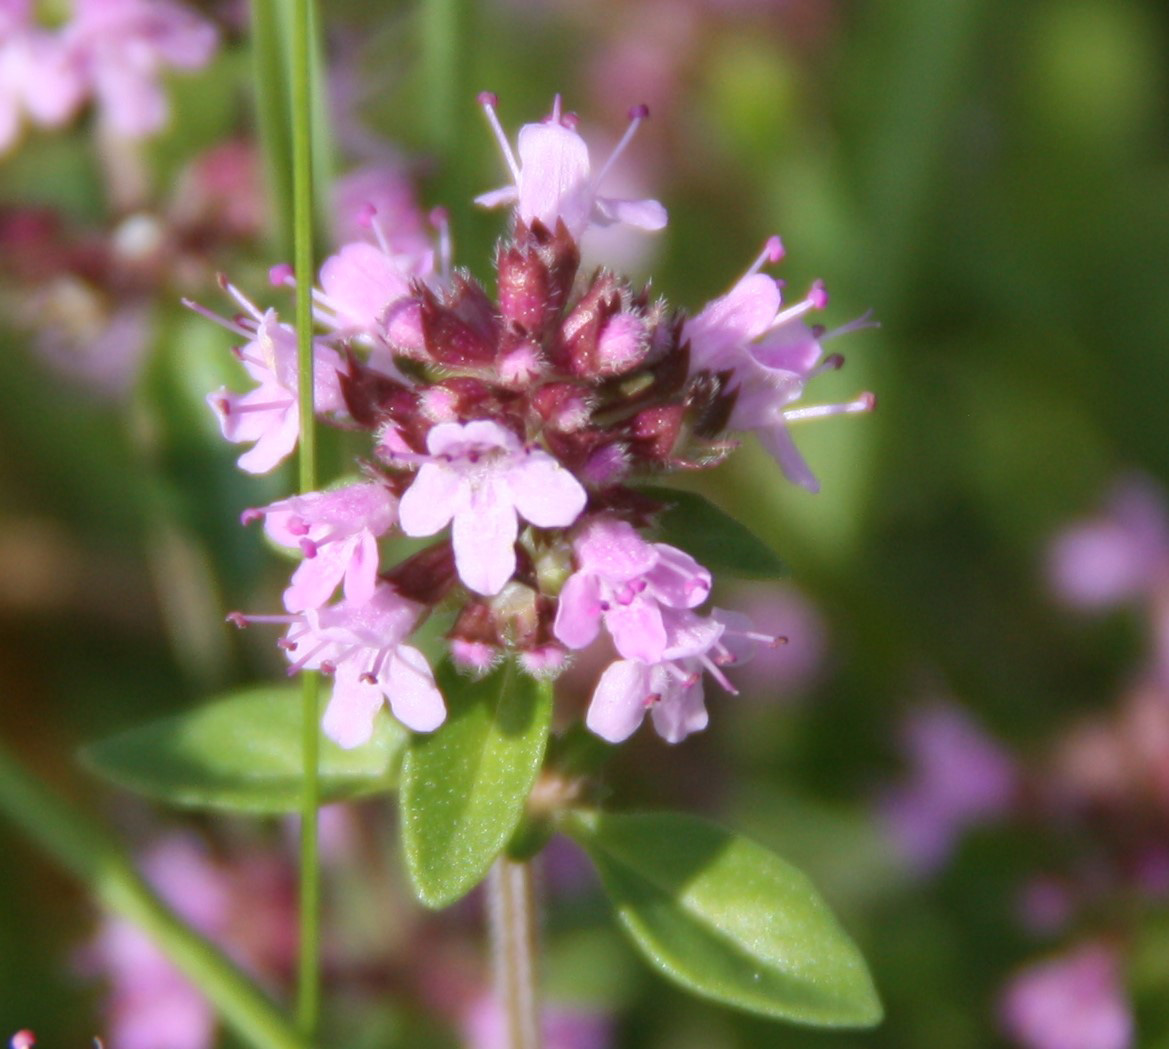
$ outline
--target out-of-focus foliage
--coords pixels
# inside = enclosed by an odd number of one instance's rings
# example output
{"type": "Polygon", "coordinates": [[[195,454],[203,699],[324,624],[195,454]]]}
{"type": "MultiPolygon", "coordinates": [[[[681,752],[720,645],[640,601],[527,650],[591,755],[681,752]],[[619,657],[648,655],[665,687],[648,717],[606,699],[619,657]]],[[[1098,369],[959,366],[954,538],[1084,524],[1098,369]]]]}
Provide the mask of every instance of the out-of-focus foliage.
{"type": "MultiPolygon", "coordinates": [[[[648,101],[652,114],[620,175],[670,208],[666,232],[623,245],[633,268],[673,301],[696,308],[728,288],[774,231],[788,248],[780,272],[796,296],[818,275],[831,291],[830,327],[872,310],[880,325],[840,340],[848,364],[811,388],[824,402],[876,390],[878,412],[796,429],[824,491],[815,497],[786,483],[757,448],[741,449],[709,495],[781,555],[825,625],[827,654],[817,675],[776,695],[763,674],[737,698],[711,697],[711,729],[672,748],[645,732],[611,760],[606,785],[624,805],[683,804],[742,830],[808,872],[869,960],[887,1017],[866,1033],[810,1033],[711,1008],[647,973],[609,926],[598,895],[568,861],[548,919],[549,987],[557,999],[615,1014],[614,1044],[632,1047],[850,1046],[969,1049],[997,1043],[997,998],[1013,971],[1088,937],[1118,941],[1142,1047],[1169,1041],[1169,919],[1164,896],[1110,890],[1052,932],[1029,930],[1018,909],[1035,877],[1109,866],[1117,849],[1092,821],[1024,795],[1005,817],[962,834],[942,865],[925,874],[898,857],[879,800],[908,774],[899,726],[919,703],[954,698],[1015,758],[1026,791],[1041,793],[1062,740],[1087,718],[1114,719],[1148,652],[1139,617],[1121,612],[1089,620],[1057,605],[1043,575],[1048,542],[1066,523],[1097,508],[1117,475],[1138,470],[1169,490],[1169,13],[1155,0],[973,0],[549,3],[520,0],[475,6],[462,76],[457,168],[433,164],[432,94],[417,56],[424,23],[410,8],[347,1],[325,4],[341,166],[363,159],[351,124],[405,151],[427,202],[451,207],[458,261],[483,275],[501,217],[472,211],[468,197],[501,183],[498,155],[473,106],[476,90],[495,90],[508,128],[549,107],[558,90],[588,129],[618,130],[627,106],[648,101]]],[[[3,734],[42,775],[90,801],[97,787],[71,761],[78,744],[191,706],[215,690],[279,673],[274,656],[219,624],[226,609],[276,607],[279,569],[237,515],[282,493],[281,483],[240,479],[202,399],[229,371],[228,338],[173,303],[187,293],[219,309],[213,275],[223,256],[191,247],[207,271],[190,286],[176,279],[148,311],[145,364],[130,394],[102,401],[40,358],[31,329],[63,300],[37,297],[3,260],[5,396],[0,418],[0,669],[3,734]]],[[[476,922],[464,909],[420,921],[405,908],[405,874],[392,859],[380,903],[345,870],[334,875],[331,906],[342,938],[382,966],[366,998],[338,971],[332,1010],[338,1046],[457,1045],[446,1008],[474,983],[476,922]],[[426,943],[412,964],[411,935],[426,943]]],[[[46,1045],[81,1045],[102,1028],[96,991],[70,960],[90,915],[83,899],[18,838],[0,848],[0,1033],[31,1025],[46,1045]]],[[[243,31],[209,70],[178,83],[173,130],[143,151],[156,188],[147,213],[186,193],[178,174],[198,150],[253,128],[243,31]]],[[[107,213],[92,143],[80,132],[36,135],[0,163],[2,206],[50,205],[81,228],[107,232],[126,219],[107,213]]],[[[112,792],[96,800],[130,840],[148,841],[160,817],[112,792]]],[[[262,296],[268,257],[254,238],[231,255],[233,279],[262,296]]],[[[1169,798],[1132,817],[1169,848],[1169,798]]],[[[1169,720],[1169,693],[1148,715],[1159,732],[1169,720]]],[[[235,824],[217,833],[229,844],[255,831],[235,824]]],[[[366,802],[360,813],[375,825],[385,813],[366,802]]]]}

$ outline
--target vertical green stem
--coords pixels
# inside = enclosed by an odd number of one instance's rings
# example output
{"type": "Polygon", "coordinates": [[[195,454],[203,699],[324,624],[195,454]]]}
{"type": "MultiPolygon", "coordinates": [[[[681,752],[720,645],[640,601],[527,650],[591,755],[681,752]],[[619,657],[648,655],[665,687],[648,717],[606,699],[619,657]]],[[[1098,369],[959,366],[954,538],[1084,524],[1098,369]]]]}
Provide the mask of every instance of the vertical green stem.
{"type": "Polygon", "coordinates": [[[489,919],[496,992],[507,1021],[508,1045],[513,1049],[540,1049],[543,1040],[538,985],[538,935],[531,863],[515,862],[501,855],[496,861],[488,877],[489,919]]]}
{"type": "MultiPolygon", "coordinates": [[[[312,41],[313,17],[310,0],[293,0],[291,103],[293,159],[294,264],[297,287],[296,324],[298,339],[298,390],[300,435],[299,458],[299,488],[302,493],[316,490],[316,468],[313,387],[312,302],[311,292],[314,282],[313,126],[312,41]]],[[[312,1039],[318,1023],[320,991],[320,891],[318,833],[319,785],[319,682],[317,674],[305,673],[302,680],[302,719],[303,789],[301,813],[299,922],[300,926],[297,1009],[298,1026],[306,1038],[312,1039]]]]}
{"type": "Polygon", "coordinates": [[[470,210],[470,183],[466,164],[459,161],[466,150],[469,116],[472,112],[473,52],[468,45],[473,32],[472,21],[473,6],[471,0],[423,0],[421,7],[422,64],[424,75],[424,112],[426,141],[439,160],[438,196],[450,211],[455,230],[464,225],[470,210]]]}

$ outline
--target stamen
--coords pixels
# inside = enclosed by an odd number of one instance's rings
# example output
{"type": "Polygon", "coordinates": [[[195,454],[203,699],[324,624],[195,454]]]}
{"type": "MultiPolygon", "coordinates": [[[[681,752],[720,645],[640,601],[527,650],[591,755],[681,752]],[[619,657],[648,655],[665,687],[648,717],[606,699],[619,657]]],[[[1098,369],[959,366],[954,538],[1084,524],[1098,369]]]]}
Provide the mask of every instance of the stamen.
{"type": "Polygon", "coordinates": [[[738,691],[728,679],[716,662],[710,659],[707,655],[704,654],[699,657],[704,666],[707,668],[720,686],[731,695],[737,695],[738,691]]]}
{"type": "Polygon", "coordinates": [[[649,117],[649,108],[643,104],[632,108],[629,113],[630,123],[621,139],[599,172],[593,180],[593,187],[594,191],[598,188],[617,160],[630,143],[642,121],[649,117]]]}
{"type": "Polygon", "coordinates": [[[498,98],[494,93],[482,92],[477,98],[498,141],[506,163],[517,186],[520,179],[520,169],[509,143],[504,133],[495,111],[495,107],[498,103],[498,98]]]}
{"type": "Polygon", "coordinates": [[[182,305],[218,325],[242,337],[249,339],[254,338],[254,333],[241,325],[234,319],[229,320],[194,301],[187,298],[181,298],[182,305]]]}
{"type": "Polygon", "coordinates": [[[771,235],[760,254],[744,275],[744,279],[759,272],[765,264],[776,264],[784,257],[785,250],[778,235],[771,235]]]}
{"type": "Polygon", "coordinates": [[[246,313],[253,317],[258,322],[262,322],[264,318],[264,314],[233,284],[221,276],[221,285],[226,292],[243,308],[246,313]]]}
{"type": "Polygon", "coordinates": [[[788,410],[783,413],[785,421],[790,423],[844,414],[872,412],[876,406],[876,396],[871,392],[864,392],[852,401],[838,404],[809,406],[802,408],[788,410]]]}
{"type": "Polygon", "coordinates": [[[661,692],[655,692],[647,695],[643,701],[645,708],[648,709],[652,707],[661,701],[662,697],[661,692]]]}
{"type": "Polygon", "coordinates": [[[880,323],[872,319],[872,312],[871,308],[859,317],[825,334],[822,339],[827,340],[859,330],[880,327],[880,323]]]}
{"type": "Polygon", "coordinates": [[[240,516],[240,522],[242,526],[247,526],[264,517],[266,513],[262,510],[257,508],[244,509],[240,516]]]}
{"type": "Polygon", "coordinates": [[[824,360],[809,373],[808,378],[811,379],[816,377],[829,371],[836,371],[843,367],[845,360],[844,356],[838,353],[834,353],[824,358],[824,360]]]}

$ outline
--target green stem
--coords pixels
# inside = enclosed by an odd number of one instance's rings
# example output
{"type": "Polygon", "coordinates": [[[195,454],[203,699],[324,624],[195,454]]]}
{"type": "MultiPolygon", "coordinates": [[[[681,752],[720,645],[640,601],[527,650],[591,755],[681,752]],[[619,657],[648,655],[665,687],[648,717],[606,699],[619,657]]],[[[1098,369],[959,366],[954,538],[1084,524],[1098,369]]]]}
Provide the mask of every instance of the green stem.
{"type": "Polygon", "coordinates": [[[424,117],[427,142],[439,161],[439,176],[435,192],[450,212],[453,227],[457,230],[465,225],[470,209],[469,173],[467,164],[459,162],[466,150],[469,114],[473,112],[472,103],[473,52],[468,43],[473,33],[471,0],[424,0],[421,7],[422,55],[424,78],[424,117]]]}
{"type": "Polygon", "coordinates": [[[291,255],[292,245],[288,234],[293,214],[292,153],[288,107],[289,96],[286,23],[276,0],[251,0],[251,31],[257,123],[264,158],[274,246],[280,259],[285,260],[291,255]]]}
{"type": "Polygon", "coordinates": [[[309,1049],[272,1004],[227,957],[191,929],[150,890],[114,841],[105,834],[93,819],[79,813],[26,772],[0,744],[0,811],[33,839],[51,857],[83,882],[103,907],[140,927],[179,970],[197,985],[223,1018],[243,1039],[258,1049],[309,1049]]]}
{"type": "Polygon", "coordinates": [[[492,868],[488,881],[489,923],[493,952],[496,992],[506,1017],[509,1035],[507,1044],[513,1049],[542,1049],[542,1029],[538,987],[538,937],[531,863],[513,861],[501,855],[492,868]]]}
{"type": "MultiPolygon", "coordinates": [[[[298,398],[300,433],[299,458],[299,488],[302,493],[314,491],[317,487],[313,391],[313,326],[311,290],[314,284],[313,121],[312,49],[313,19],[311,0],[294,0],[291,76],[294,230],[294,266],[297,285],[296,324],[298,339],[298,398]]],[[[311,1041],[318,1025],[320,997],[320,895],[318,817],[320,801],[319,770],[319,679],[315,673],[304,674],[302,698],[302,748],[304,775],[301,814],[299,921],[300,925],[297,1009],[298,1028],[311,1041]]]]}

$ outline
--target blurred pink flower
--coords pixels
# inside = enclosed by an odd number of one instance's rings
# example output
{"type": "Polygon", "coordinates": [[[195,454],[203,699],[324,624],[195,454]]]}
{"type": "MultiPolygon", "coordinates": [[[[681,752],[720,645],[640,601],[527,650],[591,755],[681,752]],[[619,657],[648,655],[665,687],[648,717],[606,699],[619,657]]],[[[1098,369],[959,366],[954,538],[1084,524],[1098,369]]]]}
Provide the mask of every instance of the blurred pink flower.
{"type": "Polygon", "coordinates": [[[1017,771],[1009,755],[980,729],[963,709],[953,704],[937,704],[914,711],[903,723],[902,735],[910,766],[908,778],[882,796],[879,806],[889,834],[907,860],[922,874],[932,873],[944,863],[960,835],[970,827],[999,817],[1009,808],[1016,789],[1017,771]]]}
{"type": "Polygon", "coordinates": [[[1099,944],[1086,944],[1065,954],[1031,966],[1017,973],[1005,989],[1000,1000],[1000,1021],[1007,1035],[1026,1049],[1127,1049],[1133,1042],[1133,1024],[1131,1007],[1121,984],[1118,960],[1110,950],[1099,944]]]}
{"type": "Polygon", "coordinates": [[[1115,484],[1102,513],[1073,525],[1056,537],[1049,552],[1048,575],[1055,594],[1071,606],[1089,609],[1103,608],[1146,596],[1153,588],[1169,585],[1169,515],[1163,494],[1149,479],[1132,475],[1115,484]]]}
{"type": "MultiPolygon", "coordinates": [[[[145,855],[141,864],[145,878],[160,895],[192,927],[227,950],[235,960],[258,976],[286,970],[294,957],[294,898],[282,865],[272,865],[263,857],[233,870],[211,860],[196,837],[175,832],[159,841],[145,855]]],[[[118,1049],[210,1049],[215,1040],[215,1013],[200,991],[181,974],[137,927],[120,918],[105,918],[95,938],[81,950],[78,960],[84,972],[104,977],[111,988],[106,1008],[110,1044],[118,1049]]]]}

